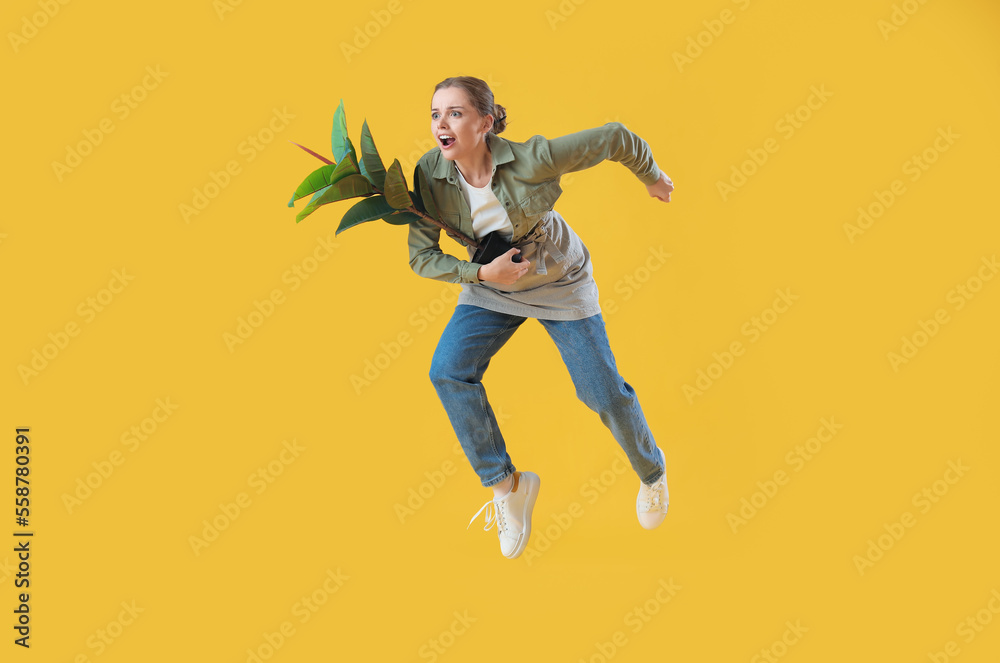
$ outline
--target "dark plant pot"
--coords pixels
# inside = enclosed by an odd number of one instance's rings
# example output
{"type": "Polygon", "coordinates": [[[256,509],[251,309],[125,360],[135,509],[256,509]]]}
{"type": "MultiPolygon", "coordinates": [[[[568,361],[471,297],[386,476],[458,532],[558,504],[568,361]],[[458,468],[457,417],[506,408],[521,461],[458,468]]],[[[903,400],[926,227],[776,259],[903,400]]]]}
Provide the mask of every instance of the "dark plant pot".
{"type": "MultiPolygon", "coordinates": [[[[484,265],[490,263],[497,257],[503,255],[514,246],[504,240],[497,230],[486,235],[479,243],[479,247],[473,257],[471,262],[484,265]]],[[[511,261],[521,263],[521,254],[519,253],[512,256],[511,261]]]]}

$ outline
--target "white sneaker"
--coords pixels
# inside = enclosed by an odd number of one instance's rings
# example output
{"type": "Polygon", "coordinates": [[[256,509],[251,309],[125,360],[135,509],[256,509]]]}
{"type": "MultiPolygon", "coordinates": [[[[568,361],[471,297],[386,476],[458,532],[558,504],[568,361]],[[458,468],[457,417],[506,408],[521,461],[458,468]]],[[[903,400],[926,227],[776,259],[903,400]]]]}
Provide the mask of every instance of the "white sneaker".
{"type": "Polygon", "coordinates": [[[488,531],[496,522],[502,555],[512,560],[521,555],[529,540],[531,529],[531,516],[540,486],[540,479],[534,472],[514,472],[511,490],[504,496],[490,500],[474,515],[468,526],[486,509],[486,523],[483,531],[488,531]]]}
{"type": "MultiPolygon", "coordinates": [[[[663,522],[667,513],[669,502],[669,495],[665,470],[664,473],[657,481],[650,485],[640,482],[640,487],[636,502],[636,508],[638,519],[642,527],[646,529],[654,529],[663,522]]],[[[662,461],[665,468],[665,458],[662,449],[658,449],[662,461]]]]}

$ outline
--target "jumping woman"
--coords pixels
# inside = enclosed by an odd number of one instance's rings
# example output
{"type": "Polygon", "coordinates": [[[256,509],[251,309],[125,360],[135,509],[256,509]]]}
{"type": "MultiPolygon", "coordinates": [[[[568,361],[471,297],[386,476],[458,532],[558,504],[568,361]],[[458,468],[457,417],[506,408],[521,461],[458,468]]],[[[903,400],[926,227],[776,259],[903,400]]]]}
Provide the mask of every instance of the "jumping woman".
{"type": "Polygon", "coordinates": [[[417,161],[443,223],[478,241],[493,232],[513,247],[486,264],[473,263],[474,251],[470,245],[468,262],[440,251],[440,228],[426,221],[409,224],[409,265],[421,277],[462,284],[456,307],[434,351],[429,375],[470,464],[484,487],[491,488],[494,496],[472,517],[473,522],[486,508],[486,531],[496,523],[502,555],[513,560],[522,553],[530,537],[532,512],[541,480],[534,472],[515,470],[481,380],[492,358],[527,318],[536,318],[555,342],[570,374],[578,397],[601,418],[625,453],[640,482],[635,508],[640,525],[649,530],[663,523],[668,507],[665,455],[655,443],[633,388],[619,375],[602,318],[588,249],[553,206],[561,193],[560,176],[611,160],[626,166],[646,187],[650,196],[668,203],[674,184],[657,166],[646,142],[617,121],[550,140],[536,134],[522,143],[499,137],[506,125],[506,112],[483,79],[465,76],[448,78],[436,85],[431,104],[431,130],[438,145],[417,161]]]}

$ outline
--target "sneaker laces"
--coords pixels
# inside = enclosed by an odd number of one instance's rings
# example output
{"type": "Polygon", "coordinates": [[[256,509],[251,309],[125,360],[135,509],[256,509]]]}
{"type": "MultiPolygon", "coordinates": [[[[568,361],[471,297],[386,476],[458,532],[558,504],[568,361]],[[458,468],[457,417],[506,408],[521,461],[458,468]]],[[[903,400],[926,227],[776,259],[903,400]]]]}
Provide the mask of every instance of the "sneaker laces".
{"type": "Polygon", "coordinates": [[[643,487],[641,501],[646,512],[657,511],[666,511],[668,507],[668,502],[661,501],[661,496],[664,491],[666,479],[666,471],[657,481],[650,485],[642,483],[643,487]]]}
{"type": "Polygon", "coordinates": [[[491,499],[484,504],[471,519],[467,530],[471,525],[482,512],[486,510],[484,531],[490,530],[494,524],[498,524],[498,533],[502,533],[507,531],[506,515],[506,502],[499,502],[499,506],[496,500],[491,499]]]}

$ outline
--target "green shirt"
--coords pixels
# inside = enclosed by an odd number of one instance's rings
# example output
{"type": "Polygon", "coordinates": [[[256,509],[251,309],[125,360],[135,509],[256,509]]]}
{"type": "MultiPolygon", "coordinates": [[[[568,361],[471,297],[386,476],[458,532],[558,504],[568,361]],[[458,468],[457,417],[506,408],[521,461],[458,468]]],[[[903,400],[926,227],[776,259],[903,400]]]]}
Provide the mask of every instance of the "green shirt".
{"type": "MultiPolygon", "coordinates": [[[[619,122],[611,122],[600,127],[577,132],[553,139],[536,135],[523,142],[511,141],[492,133],[486,135],[493,162],[492,189],[507,213],[513,227],[512,244],[517,244],[553,206],[562,192],[559,182],[562,175],[592,167],[607,159],[624,165],[646,185],[653,185],[660,178],[660,171],[646,142],[619,122]]],[[[420,276],[455,283],[480,283],[477,274],[481,265],[442,252],[439,244],[440,228],[423,220],[409,223],[409,248],[410,266],[420,276]]],[[[439,148],[435,147],[420,158],[417,164],[427,182],[443,223],[475,238],[469,206],[463,195],[454,162],[443,157],[439,148]]]]}

